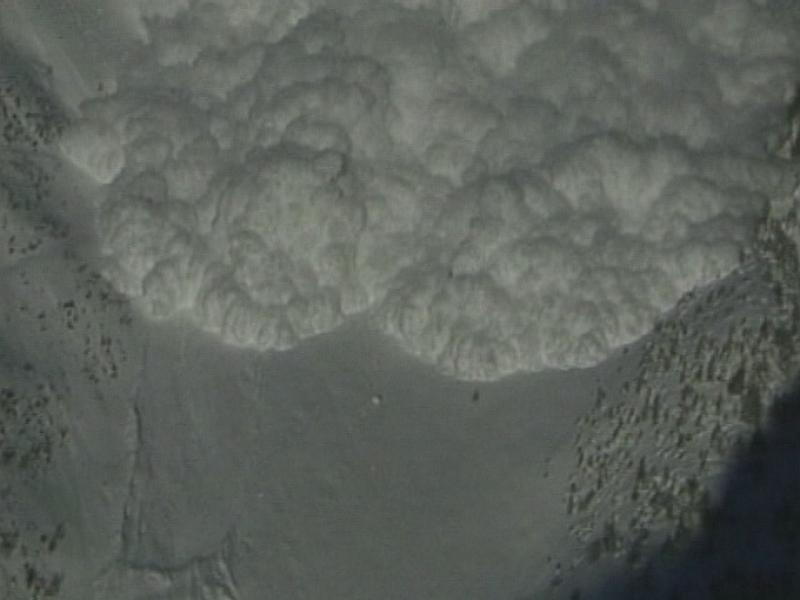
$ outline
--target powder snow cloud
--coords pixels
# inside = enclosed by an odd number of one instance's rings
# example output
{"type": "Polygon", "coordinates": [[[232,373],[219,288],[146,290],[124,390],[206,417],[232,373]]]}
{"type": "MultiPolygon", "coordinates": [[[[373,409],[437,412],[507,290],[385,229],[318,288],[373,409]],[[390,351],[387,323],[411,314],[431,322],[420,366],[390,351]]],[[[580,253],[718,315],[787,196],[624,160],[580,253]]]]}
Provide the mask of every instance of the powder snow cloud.
{"type": "Polygon", "coordinates": [[[798,23],[788,3],[724,0],[696,2],[544,0],[489,2],[458,0],[285,0],[180,0],[139,2],[135,20],[143,43],[111,93],[87,101],[61,144],[66,156],[105,187],[97,215],[102,247],[110,261],[109,278],[155,319],[181,314],[232,344],[283,350],[308,337],[334,329],[350,316],[366,313],[376,327],[443,372],[469,379],[493,379],[516,371],[589,366],[642,335],[685,292],[731,271],[767,198],[788,187],[789,166],[767,157],[763,145],[800,77],[798,23]]]}

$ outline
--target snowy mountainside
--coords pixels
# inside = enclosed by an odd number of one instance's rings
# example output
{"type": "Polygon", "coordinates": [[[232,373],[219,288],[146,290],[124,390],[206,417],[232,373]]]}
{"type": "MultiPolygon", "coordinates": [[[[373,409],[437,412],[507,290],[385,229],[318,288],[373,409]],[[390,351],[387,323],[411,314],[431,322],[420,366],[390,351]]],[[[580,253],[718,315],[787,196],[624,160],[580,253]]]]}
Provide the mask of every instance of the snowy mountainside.
{"type": "Polygon", "coordinates": [[[800,361],[800,280],[798,268],[799,234],[795,194],[787,207],[783,201],[773,203],[758,226],[754,248],[743,255],[741,266],[725,278],[685,295],[676,307],[659,322],[652,333],[629,349],[631,361],[638,361],[632,376],[597,389],[595,407],[579,421],[574,443],[576,460],[565,501],[575,548],[568,573],[554,577],[558,594],[579,594],[581,589],[596,589],[598,574],[620,564],[640,575],[651,572],[651,561],[677,553],[710,517],[719,498],[725,472],[761,433],[774,402],[796,375],[800,361]]]}
{"type": "Polygon", "coordinates": [[[58,159],[50,150],[51,146],[60,136],[68,118],[54,98],[48,82],[48,70],[4,43],[0,43],[0,129],[2,133],[0,140],[0,248],[0,266],[9,266],[26,257],[40,254],[66,238],[68,229],[59,211],[54,209],[51,191],[58,159]]]}
{"type": "Polygon", "coordinates": [[[0,281],[0,575],[0,599],[80,597],[87,584],[84,577],[101,568],[116,550],[128,473],[130,410],[124,399],[134,390],[142,341],[130,330],[132,316],[129,304],[107,285],[95,266],[77,256],[91,226],[76,201],[75,186],[64,185],[68,178],[54,147],[68,119],[50,90],[48,70],[0,43],[0,281]]]}
{"type": "MultiPolygon", "coordinates": [[[[551,591],[574,598],[617,565],[644,574],[652,554],[677,551],[713,510],[726,468],[764,423],[774,394],[796,369],[800,322],[798,268],[800,233],[793,202],[774,204],[760,227],[756,248],[731,275],[687,294],[650,334],[621,352],[625,364],[531,378],[529,387],[473,387],[398,367],[401,359],[378,360],[370,344],[348,351],[341,338],[273,360],[269,355],[225,354],[197,332],[187,343],[165,325],[160,337],[146,331],[127,298],[107,282],[103,268],[75,249],[93,238],[86,197],[50,145],[59,140],[68,119],[49,94],[48,72],[0,47],[0,278],[0,563],[0,600],[31,598],[217,598],[291,598],[510,598],[512,591],[527,589],[568,522],[574,545],[564,547],[551,591]],[[574,471],[563,470],[561,437],[569,437],[573,414],[583,414],[588,381],[602,375],[595,408],[577,422],[574,471]],[[252,361],[240,374],[239,356],[252,361]],[[553,473],[534,473],[540,461],[553,473]],[[374,364],[391,364],[378,377],[374,364]]],[[[608,151],[636,167],[638,150],[666,169],[673,155],[688,170],[694,158],[603,138],[554,170],[567,189],[595,155],[604,172],[616,175],[618,162],[603,162],[608,151]]],[[[670,200],[716,201],[730,188],[761,179],[746,172],[747,161],[720,158],[701,169],[726,184],[717,191],[690,185],[670,200]]],[[[208,136],[171,166],[177,180],[219,159],[208,136]]],[[[648,136],[683,129],[686,111],[669,111],[650,122],[648,136]]],[[[103,72],[84,59],[58,69],[59,51],[49,50],[57,74],[103,72]]],[[[88,74],[70,90],[58,89],[64,104],[96,89],[88,74]]],[[[133,145],[132,172],[153,159],[144,136],[133,145]]],[[[74,142],[112,170],[120,167],[102,145],[95,156],[72,131],[74,142]]],[[[492,139],[503,148],[518,119],[511,116],[492,139]]],[[[327,117],[352,98],[344,93],[318,108],[327,117]]],[[[160,31],[162,47],[169,51],[182,21],[160,31]]],[[[412,280],[408,299],[424,298],[429,288],[412,280]]],[[[220,114],[251,101],[245,93],[219,108],[220,114]]],[[[141,110],[137,75],[126,102],[141,110]]],[[[689,268],[707,245],[674,260],[689,268]]],[[[164,135],[144,111],[142,133],[164,135]]],[[[285,136],[300,141],[306,130],[286,126],[285,136]]],[[[312,95],[328,89],[324,83],[298,86],[312,95]]],[[[244,138],[252,131],[250,113],[241,118],[244,138]]],[[[708,232],[720,222],[710,219],[695,228],[708,232]]],[[[199,117],[200,126],[229,123],[209,118],[199,117]]],[[[113,191],[127,193],[127,179],[120,179],[113,191]]],[[[705,127],[690,124],[697,143],[705,127]]],[[[378,211],[375,223],[396,225],[378,211]]],[[[368,62],[353,61],[354,74],[368,62]]],[[[481,304],[475,314],[493,315],[481,304]]],[[[463,159],[455,152],[454,173],[463,159]]],[[[299,51],[298,66],[310,59],[299,51]]]]}
{"type": "Polygon", "coordinates": [[[23,57],[20,51],[6,43],[0,41],[0,56],[3,66],[0,76],[0,125],[4,146],[23,146],[33,149],[52,143],[61,135],[67,122],[65,111],[55,98],[52,88],[51,77],[51,69],[39,63],[30,57],[23,57]]]}
{"type": "Polygon", "coordinates": [[[77,259],[51,253],[28,257],[3,268],[0,307],[2,360],[0,374],[0,405],[2,411],[0,441],[0,597],[10,599],[60,597],[80,597],[88,582],[83,579],[100,569],[116,551],[121,527],[122,509],[129,476],[129,463],[135,440],[131,439],[133,417],[127,399],[134,391],[139,374],[142,346],[132,327],[129,304],[119,299],[95,270],[77,259]]]}

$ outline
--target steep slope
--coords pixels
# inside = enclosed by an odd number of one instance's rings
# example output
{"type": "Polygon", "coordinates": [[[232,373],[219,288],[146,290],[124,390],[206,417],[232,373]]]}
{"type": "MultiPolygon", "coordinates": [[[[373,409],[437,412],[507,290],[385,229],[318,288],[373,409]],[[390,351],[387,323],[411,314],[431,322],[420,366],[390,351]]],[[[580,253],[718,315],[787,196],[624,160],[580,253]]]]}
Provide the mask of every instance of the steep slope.
{"type": "MultiPolygon", "coordinates": [[[[95,598],[255,598],[268,588],[275,598],[458,598],[507,597],[528,585],[563,531],[557,490],[570,488],[564,502],[575,544],[554,558],[553,592],[572,596],[617,565],[645,575],[655,553],[675,553],[714,511],[726,467],[760,430],[775,394],[795,370],[799,326],[796,201],[773,205],[760,228],[756,247],[726,279],[691,292],[647,337],[597,369],[527,377],[480,387],[436,376],[389,345],[352,332],[314,341],[281,358],[244,350],[225,352],[198,332],[147,326],[76,247],[92,237],[82,233],[76,183],[46,146],[60,137],[67,119],[47,95],[46,76],[1,54],[9,74],[1,91],[0,262],[2,266],[0,392],[2,446],[0,450],[0,598],[41,597],[95,598]],[[574,470],[565,482],[562,446],[573,416],[587,406],[585,388],[600,377],[595,408],[578,422],[574,470]]],[[[580,199],[571,183],[594,160],[602,173],[638,172],[642,153],[655,159],[674,154],[603,135],[550,165],[556,180],[580,199]]],[[[483,243],[478,235],[449,271],[449,254],[433,278],[414,280],[399,305],[415,299],[427,311],[426,290],[443,287],[442,306],[469,295],[458,268],[470,267],[483,243]]],[[[463,167],[456,125],[420,159],[443,181],[463,167]]],[[[152,207],[148,177],[134,180],[155,155],[145,135],[130,146],[136,157],[114,191],[142,191],[143,206],[152,207]]],[[[192,169],[216,158],[208,137],[170,166],[180,194],[193,195],[192,169]]],[[[474,187],[475,205],[512,208],[516,179],[502,177],[474,187]]],[[[702,212],[723,196],[696,182],[665,198],[663,216],[681,198],[702,212]]],[[[288,146],[323,141],[330,132],[299,119],[278,135],[288,146]]],[[[750,163],[719,160],[700,170],[723,187],[746,187],[736,172],[750,163]]],[[[355,98],[318,84],[326,100],[317,107],[315,83],[290,89],[308,90],[310,109],[328,114],[355,98]]],[[[82,51],[85,74],[73,90],[59,90],[74,105],[103,81],[82,51]]],[[[311,27],[297,34],[298,64],[329,51],[311,27]]],[[[693,142],[704,129],[656,115],[648,136],[690,128],[693,142]]],[[[507,143],[520,118],[511,113],[484,153],[502,163],[492,150],[507,143]]],[[[91,153],[85,142],[105,132],[85,123],[66,146],[91,153]]],[[[324,178],[347,162],[325,152],[313,164],[324,178]]],[[[250,336],[252,323],[230,311],[221,325],[250,336]]],[[[707,245],[674,260],[691,272],[707,245]]],[[[422,194],[398,180],[397,200],[412,202],[422,194]]],[[[481,318],[498,313],[479,301],[464,308],[481,318]]],[[[99,142],[97,156],[112,173],[119,168],[99,142]]],[[[519,224],[512,213],[489,216],[505,228],[519,224]]],[[[154,291],[171,282],[169,269],[149,281],[154,291]]],[[[637,254],[611,246],[609,264],[637,254]]],[[[298,104],[291,94],[280,107],[288,121],[298,104]]],[[[108,227],[100,232],[122,247],[130,242],[108,227]]],[[[374,223],[395,226],[398,219],[378,210],[374,223]]],[[[366,246],[368,257],[385,237],[379,229],[366,246]]],[[[142,133],[166,133],[145,115],[142,133]]],[[[211,132],[224,139],[224,120],[210,120],[211,132]]],[[[360,78],[366,62],[355,62],[345,75],[360,78]]],[[[229,72],[209,53],[208,72],[229,72]]],[[[609,197],[619,201],[618,181],[611,176],[609,197]]],[[[666,306],[672,302],[654,288],[647,290],[666,306]]],[[[759,196],[740,196],[749,212],[759,196]]],[[[78,72],[64,54],[62,73],[78,72]]],[[[583,293],[593,300],[601,286],[591,284],[583,293]]],[[[272,156],[257,154],[266,169],[270,173],[272,156]]],[[[320,31],[337,29],[323,19],[315,24],[320,31]]],[[[484,62],[506,62],[482,50],[484,62]]],[[[562,229],[585,237],[569,220],[562,229]]],[[[558,328],[572,319],[546,318],[558,328]]],[[[485,337],[464,346],[484,349],[485,337]]],[[[565,273],[553,256],[557,281],[565,273]]],[[[127,97],[138,112],[141,96],[127,97]]],[[[725,85],[736,101],[737,84],[725,85]]],[[[466,362],[459,373],[476,375],[466,362]]],[[[702,232],[723,223],[709,220],[702,232]]],[[[252,133],[247,113],[243,134],[252,133]]],[[[170,50],[168,30],[160,42],[170,50]]],[[[248,257],[260,267],[261,253],[248,257]]]]}
{"type": "Polygon", "coordinates": [[[741,266],[724,279],[688,294],[656,327],[654,332],[631,349],[631,360],[638,362],[633,376],[607,388],[597,388],[595,408],[579,421],[574,445],[576,460],[565,503],[575,544],[568,574],[557,577],[570,582],[558,587],[557,595],[575,595],[580,588],[593,589],[609,569],[624,568],[641,577],[652,578],[652,565],[667,556],[676,555],[714,514],[728,469],[754,443],[759,443],[774,403],[796,376],[800,362],[800,301],[797,206],[800,195],[797,190],[787,198],[773,201],[759,225],[754,248],[743,256],[741,266]]]}
{"type": "Polygon", "coordinates": [[[17,49],[0,42],[0,318],[0,597],[4,600],[85,597],[86,574],[101,568],[115,549],[128,473],[130,411],[126,400],[136,381],[141,340],[129,329],[133,320],[127,303],[111,290],[92,264],[77,257],[90,239],[91,222],[75,200],[79,193],[64,170],[54,146],[69,118],[53,93],[50,70],[17,49]]]}

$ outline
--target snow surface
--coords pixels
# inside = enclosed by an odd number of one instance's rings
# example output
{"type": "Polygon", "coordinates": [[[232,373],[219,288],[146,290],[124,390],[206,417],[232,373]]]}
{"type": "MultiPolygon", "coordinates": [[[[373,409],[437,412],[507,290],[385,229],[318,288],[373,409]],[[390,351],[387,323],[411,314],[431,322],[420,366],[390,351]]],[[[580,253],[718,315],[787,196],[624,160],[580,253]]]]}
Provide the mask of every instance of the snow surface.
{"type": "Polygon", "coordinates": [[[185,315],[200,328],[238,346],[281,350],[342,325],[349,316],[367,314],[376,329],[397,339],[405,349],[445,373],[468,379],[495,379],[517,371],[593,365],[644,334],[686,291],[731,272],[767,199],[786,191],[788,171],[762,151],[772,114],[788,100],[800,70],[795,11],[790,6],[726,0],[676,7],[650,2],[376,2],[304,0],[281,2],[183,0],[139,3],[138,34],[147,41],[115,75],[112,92],[84,102],[61,147],[66,157],[105,187],[98,211],[103,252],[111,259],[106,275],[153,319],[185,315]]]}
{"type": "Polygon", "coordinates": [[[798,79],[797,15],[790,3],[709,0],[688,6],[654,0],[376,1],[145,0],[68,2],[66,12],[33,0],[3,5],[0,26],[12,45],[2,52],[0,178],[0,598],[135,599],[365,598],[573,598],[579,584],[587,594],[614,569],[645,565],[659,541],[690,535],[740,441],[759,427],[775,384],[797,365],[799,239],[794,181],[797,126],[783,121],[798,79]]]}
{"type": "MultiPolygon", "coordinates": [[[[56,239],[5,266],[0,301],[4,350],[0,407],[4,408],[2,450],[13,452],[3,462],[0,538],[10,540],[2,558],[3,588],[7,598],[51,597],[87,600],[223,598],[409,598],[515,597],[537,586],[546,562],[564,533],[559,513],[570,459],[569,433],[576,418],[588,408],[596,372],[544,373],[480,386],[445,378],[358,322],[275,355],[223,346],[217,339],[182,324],[154,324],[142,319],[96,270],[96,261],[76,253],[72,231],[64,240],[56,239]]],[[[56,204],[81,188],[64,172],[48,186],[46,201],[56,204]]]]}

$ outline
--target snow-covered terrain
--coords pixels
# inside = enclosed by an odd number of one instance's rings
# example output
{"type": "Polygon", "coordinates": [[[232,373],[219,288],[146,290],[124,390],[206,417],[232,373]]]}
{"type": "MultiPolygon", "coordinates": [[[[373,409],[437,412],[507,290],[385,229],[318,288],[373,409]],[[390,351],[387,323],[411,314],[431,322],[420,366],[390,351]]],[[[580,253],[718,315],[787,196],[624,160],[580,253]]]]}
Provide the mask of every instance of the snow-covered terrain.
{"type": "Polygon", "coordinates": [[[470,599],[710,597],[729,563],[705,564],[689,592],[675,585],[677,568],[729,504],[733,469],[752,446],[768,442],[800,362],[800,196],[796,183],[800,13],[789,3],[765,0],[708,0],[687,5],[647,0],[396,1],[72,0],[59,10],[43,0],[13,0],[0,7],[0,572],[0,599],[470,599]]]}
{"type": "Polygon", "coordinates": [[[592,570],[606,573],[610,559],[618,559],[636,574],[654,578],[654,564],[685,549],[708,523],[726,490],[728,472],[769,426],[775,400],[786,394],[795,381],[800,363],[800,312],[796,242],[783,235],[798,225],[793,218],[781,222],[770,218],[763,223],[757,252],[730,276],[684,298],[642,343],[632,350],[638,364],[634,377],[622,379],[609,388],[598,387],[595,407],[581,420],[575,442],[577,461],[567,496],[567,509],[572,518],[571,530],[580,544],[572,566],[583,577],[592,570]]]}

